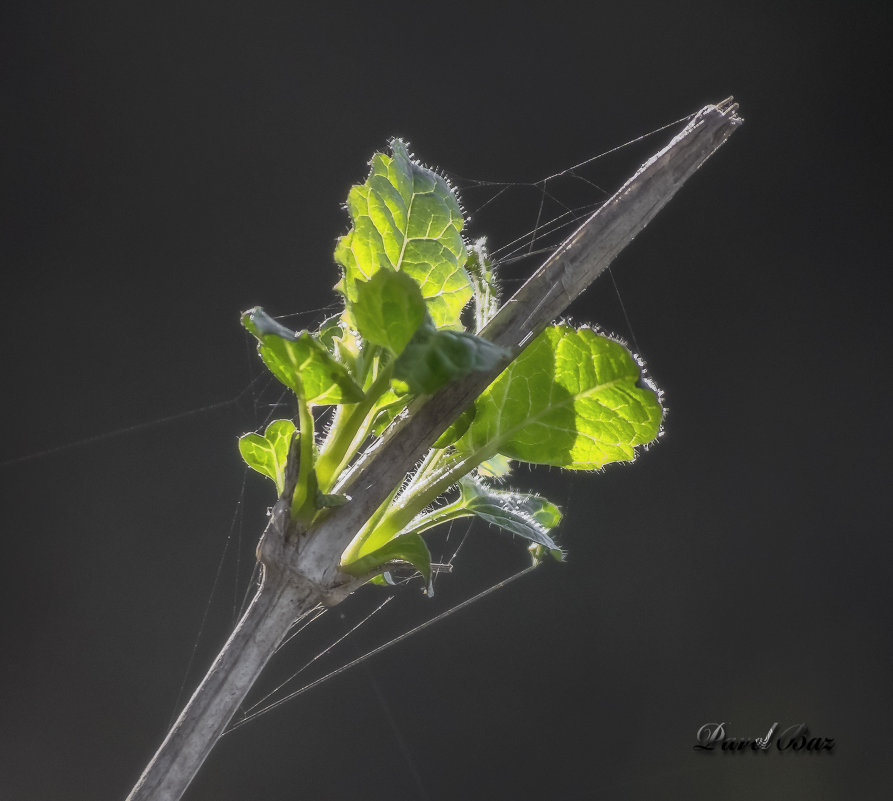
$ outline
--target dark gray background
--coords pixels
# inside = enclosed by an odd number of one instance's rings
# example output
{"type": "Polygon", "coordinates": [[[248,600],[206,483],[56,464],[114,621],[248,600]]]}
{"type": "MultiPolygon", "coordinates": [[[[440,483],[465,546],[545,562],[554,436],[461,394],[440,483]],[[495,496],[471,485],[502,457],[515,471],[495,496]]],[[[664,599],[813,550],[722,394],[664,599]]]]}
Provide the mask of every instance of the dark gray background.
{"type": "MultiPolygon", "coordinates": [[[[892,790],[887,727],[891,705],[889,444],[889,221],[886,104],[888,15],[879,4],[684,2],[518,6],[343,6],[320,12],[289,3],[33,3],[4,12],[4,427],[2,477],[5,496],[0,797],[25,801],[123,799],[165,732],[240,495],[243,472],[233,443],[257,422],[249,393],[237,404],[11,464],[9,460],[236,397],[256,372],[237,312],[259,302],[278,315],[327,305],[337,276],[330,251],[348,223],[340,204],[390,135],[407,136],[419,156],[460,176],[521,181],[538,179],[734,93],[748,122],[617,262],[614,271],[637,341],[669,405],[666,437],[637,463],[595,475],[521,470],[519,480],[562,503],[568,564],[543,569],[225,738],[187,795],[189,801],[247,799],[883,798],[892,790]],[[700,725],[721,719],[740,737],[799,722],[836,742],[834,754],[701,754],[691,748],[700,725]]],[[[330,668],[524,565],[523,547],[480,526],[433,602],[409,590],[325,663],[330,668]]],[[[244,589],[269,493],[252,475],[233,539],[188,683],[192,687],[231,627],[235,586],[244,589]]],[[[503,241],[533,226],[536,201],[520,192],[473,221],[470,233],[503,241]]],[[[573,308],[573,315],[628,335],[614,289],[605,277],[573,308]]],[[[284,676],[355,620],[368,599],[358,599],[271,668],[284,676]]],[[[591,176],[611,190],[671,133],[607,157],[591,176]]]]}

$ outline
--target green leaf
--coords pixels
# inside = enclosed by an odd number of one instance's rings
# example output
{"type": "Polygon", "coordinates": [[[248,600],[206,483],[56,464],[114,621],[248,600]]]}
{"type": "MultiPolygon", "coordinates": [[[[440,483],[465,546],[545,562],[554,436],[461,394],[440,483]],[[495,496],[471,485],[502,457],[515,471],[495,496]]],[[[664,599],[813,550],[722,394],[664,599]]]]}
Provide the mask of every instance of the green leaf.
{"type": "Polygon", "coordinates": [[[442,386],[475,370],[491,370],[509,355],[505,350],[477,336],[463,332],[433,328],[429,323],[423,325],[395,363],[393,377],[398,384],[413,394],[431,394],[442,386]]]}
{"type": "Polygon", "coordinates": [[[636,446],[650,442],[658,436],[663,412],[656,393],[640,385],[640,368],[631,355],[622,345],[585,328],[577,330],[565,325],[547,327],[477,400],[475,420],[455,447],[465,451],[500,453],[512,459],[575,469],[597,469],[608,463],[634,459],[636,446]]]}
{"type": "Polygon", "coordinates": [[[397,561],[404,561],[414,566],[422,575],[429,593],[431,595],[431,563],[430,552],[420,534],[410,533],[396,537],[377,549],[350,562],[340,564],[340,570],[351,575],[360,576],[367,574],[390,562],[397,561]]]}
{"type": "Polygon", "coordinates": [[[357,334],[345,318],[346,312],[325,319],[314,337],[326,348],[336,361],[344,365],[351,377],[361,375],[361,349],[357,334]]]}
{"type": "Polygon", "coordinates": [[[277,488],[277,495],[281,496],[284,488],[284,474],[290,444],[293,436],[296,436],[296,429],[292,420],[283,419],[270,422],[262,436],[253,432],[240,437],[238,444],[241,455],[249,467],[273,480],[277,488]]]}
{"type": "Polygon", "coordinates": [[[406,272],[419,286],[436,327],[461,327],[459,315],[473,292],[464,267],[468,252],[461,235],[464,219],[456,197],[444,178],[411,160],[404,141],[395,138],[391,144],[393,156],[377,153],[371,161],[370,175],[364,184],[352,187],[346,204],[354,226],[337,244],[334,258],[345,270],[337,288],[345,294],[349,304],[358,300],[357,282],[368,280],[381,269],[406,272]]]}
{"type": "Polygon", "coordinates": [[[264,436],[271,445],[278,456],[279,460],[283,462],[288,453],[292,439],[296,432],[296,428],[294,422],[290,419],[278,419],[269,423],[264,432],[264,436]]]}
{"type": "Polygon", "coordinates": [[[562,515],[557,506],[540,495],[496,490],[481,482],[464,477],[460,482],[460,502],[462,507],[482,519],[549,550],[558,561],[562,559],[561,550],[547,533],[560,523],[562,515]]]}
{"type": "Polygon", "coordinates": [[[364,398],[363,391],[351,377],[346,367],[337,361],[322,344],[307,331],[293,332],[276,322],[258,306],[242,314],[242,323],[259,341],[258,350],[264,362],[276,378],[310,404],[356,403],[364,398]]]}
{"type": "Polygon", "coordinates": [[[262,436],[255,433],[246,433],[239,438],[238,447],[243,459],[249,467],[273,480],[277,486],[277,490],[281,491],[281,485],[276,456],[269,442],[262,436]]]}
{"type": "Polygon", "coordinates": [[[400,355],[426,317],[426,305],[417,283],[406,273],[380,269],[369,281],[356,281],[357,300],[349,306],[356,328],[365,340],[388,349],[395,355],[400,355]]]}
{"type": "Polygon", "coordinates": [[[316,333],[316,337],[320,343],[324,345],[329,352],[336,356],[337,341],[343,339],[345,332],[342,326],[341,314],[337,314],[324,319],[316,333]]]}
{"type": "Polygon", "coordinates": [[[483,477],[494,478],[503,478],[511,472],[512,468],[511,461],[506,457],[498,453],[479,464],[477,468],[477,473],[483,477]]]}

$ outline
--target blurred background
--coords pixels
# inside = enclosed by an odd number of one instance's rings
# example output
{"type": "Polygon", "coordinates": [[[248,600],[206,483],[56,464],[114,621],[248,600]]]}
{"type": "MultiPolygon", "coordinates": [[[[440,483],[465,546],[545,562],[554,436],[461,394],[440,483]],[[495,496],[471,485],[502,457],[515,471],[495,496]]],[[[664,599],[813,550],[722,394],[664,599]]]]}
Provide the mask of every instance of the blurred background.
{"type": "MultiPolygon", "coordinates": [[[[291,2],[213,3],[26,3],[3,11],[3,292],[5,429],[0,456],[5,503],[0,797],[25,801],[123,799],[167,730],[183,682],[190,693],[229,632],[249,582],[254,548],[273,495],[259,476],[245,475],[234,442],[269,412],[257,390],[258,363],[237,314],[258,303],[277,316],[324,309],[334,301],[333,242],[349,226],[342,202],[392,135],[408,138],[418,158],[450,174],[471,216],[468,237],[487,235],[494,250],[533,231],[544,196],[541,180],[734,94],[746,122],[570,312],[634,342],[669,406],[665,437],[636,462],[592,475],[522,468],[517,481],[558,501],[567,515],[558,532],[568,563],[546,566],[225,737],[185,797],[190,801],[319,799],[883,798],[893,786],[885,729],[893,705],[888,474],[891,321],[887,133],[881,121],[890,13],[878,3],[718,2],[439,6],[358,4],[323,10],[291,2]],[[700,726],[722,720],[730,737],[761,737],[775,721],[835,739],[834,753],[699,753],[692,749],[700,726]],[[512,184],[495,201],[480,180],[512,184]]],[[[523,545],[477,525],[431,601],[411,586],[320,663],[319,675],[525,566],[523,545]]],[[[681,123],[598,160],[547,188],[577,212],[600,201],[681,128],[681,123]]],[[[383,597],[372,588],[330,613],[275,659],[264,685],[272,688],[355,623],[383,597]]],[[[540,257],[507,262],[502,272],[509,290],[539,265],[540,257]]],[[[294,327],[315,326],[326,313],[284,319],[294,327]]]]}

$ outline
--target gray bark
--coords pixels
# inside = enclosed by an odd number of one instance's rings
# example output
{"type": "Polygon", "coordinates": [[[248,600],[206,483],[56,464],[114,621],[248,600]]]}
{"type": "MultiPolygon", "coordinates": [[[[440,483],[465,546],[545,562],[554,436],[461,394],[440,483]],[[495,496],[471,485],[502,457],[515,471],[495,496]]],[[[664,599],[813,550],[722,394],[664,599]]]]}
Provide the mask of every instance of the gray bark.
{"type": "Polygon", "coordinates": [[[652,157],[564,243],[497,313],[480,335],[505,348],[509,355],[504,363],[488,373],[474,373],[414,405],[411,415],[396,424],[351,470],[338,489],[351,491],[352,501],[334,510],[310,531],[299,535],[288,530],[288,503],[279,500],[257,549],[263,567],[262,583],[252,603],[129,796],[127,801],[178,801],[294,621],[319,603],[336,604],[361,583],[338,572],[340,554],[394,487],[399,485],[436,439],[524,347],[568,306],[612,261],[742,122],[731,99],[702,109],[678,136],[652,157]]]}
{"type": "Polygon", "coordinates": [[[319,591],[303,577],[283,567],[289,504],[280,500],[272,511],[271,518],[258,547],[258,557],[264,566],[261,583],[249,607],[129,796],[128,801],[178,801],[250,690],[260,673],[295,621],[319,603],[319,591]]]}

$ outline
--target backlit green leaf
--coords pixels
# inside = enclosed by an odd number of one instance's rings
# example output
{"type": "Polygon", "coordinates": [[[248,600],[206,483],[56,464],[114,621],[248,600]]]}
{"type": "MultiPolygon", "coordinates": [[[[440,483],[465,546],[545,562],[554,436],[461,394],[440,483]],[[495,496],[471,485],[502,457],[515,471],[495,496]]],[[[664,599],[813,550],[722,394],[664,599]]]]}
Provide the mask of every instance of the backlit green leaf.
{"type": "Polygon", "coordinates": [[[400,355],[426,317],[426,305],[417,283],[405,273],[380,270],[368,281],[356,281],[357,300],[349,306],[356,328],[365,340],[386,348],[395,355],[400,355]]]}
{"type": "Polygon", "coordinates": [[[547,532],[559,524],[562,516],[557,506],[539,495],[517,492],[496,490],[481,482],[466,478],[460,482],[461,504],[466,509],[487,522],[518,535],[527,540],[548,549],[557,560],[561,561],[561,551],[547,532]]]}
{"type": "Polygon", "coordinates": [[[468,254],[461,235],[463,216],[453,191],[443,177],[411,160],[404,141],[395,138],[392,143],[392,157],[378,153],[372,158],[370,174],[366,182],[351,189],[346,203],[354,226],[337,244],[334,258],[345,270],[338,287],[345,295],[349,304],[357,300],[357,282],[368,280],[381,269],[406,272],[419,285],[434,323],[439,327],[460,327],[459,314],[473,293],[468,277],[463,268],[468,254]]]}
{"type": "Polygon", "coordinates": [[[336,345],[337,341],[343,338],[345,333],[343,328],[340,314],[336,314],[325,319],[320,325],[316,335],[317,338],[334,356],[336,352],[336,345]]]}
{"type": "Polygon", "coordinates": [[[506,457],[498,453],[487,459],[477,466],[477,473],[483,477],[494,478],[503,478],[511,472],[512,468],[511,461],[506,457]]]}
{"type": "Polygon", "coordinates": [[[269,423],[264,432],[264,436],[271,444],[279,460],[284,464],[285,457],[287,456],[291,441],[296,431],[295,423],[289,419],[279,419],[269,423]]]}
{"type": "Polygon", "coordinates": [[[659,433],[662,412],[656,392],[640,385],[640,368],[631,355],[622,345],[585,328],[577,330],[565,325],[547,327],[477,400],[475,420],[456,447],[468,451],[499,452],[512,459],[575,469],[597,469],[610,462],[632,460],[635,455],[635,447],[653,441],[659,433]]]}
{"type": "Polygon", "coordinates": [[[503,349],[483,339],[468,333],[441,329],[436,330],[428,324],[423,325],[395,363],[393,377],[413,394],[431,394],[442,386],[475,370],[490,370],[508,355],[503,349]]]}
{"type": "Polygon", "coordinates": [[[363,391],[351,377],[346,367],[335,359],[325,346],[307,331],[293,332],[272,319],[258,306],[242,314],[243,326],[259,340],[258,350],[263,361],[277,379],[311,404],[355,403],[363,399],[363,391]]]}
{"type": "Polygon", "coordinates": [[[239,450],[244,460],[251,468],[273,480],[277,488],[277,494],[281,495],[283,491],[285,466],[291,441],[297,429],[291,420],[283,419],[270,422],[263,435],[252,433],[243,435],[239,440],[239,450]]]}
{"type": "Polygon", "coordinates": [[[338,362],[344,365],[350,375],[354,376],[359,374],[360,346],[356,332],[347,322],[343,313],[339,313],[324,320],[315,335],[316,339],[321,343],[338,362]]]}

